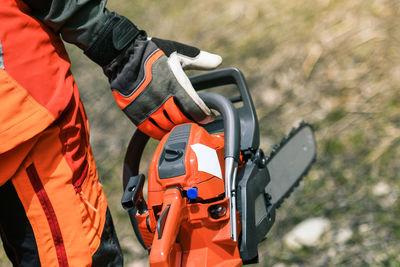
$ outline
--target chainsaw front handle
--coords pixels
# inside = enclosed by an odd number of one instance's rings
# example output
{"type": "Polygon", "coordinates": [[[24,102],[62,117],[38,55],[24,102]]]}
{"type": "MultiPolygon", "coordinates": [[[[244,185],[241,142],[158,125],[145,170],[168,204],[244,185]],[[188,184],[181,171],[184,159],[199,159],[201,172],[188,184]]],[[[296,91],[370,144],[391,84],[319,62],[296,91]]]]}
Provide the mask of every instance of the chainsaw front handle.
{"type": "Polygon", "coordinates": [[[239,157],[240,145],[240,125],[239,116],[237,111],[230,100],[221,95],[214,93],[201,93],[200,96],[209,108],[217,110],[222,115],[224,126],[224,141],[225,173],[225,196],[229,199],[230,209],[231,238],[236,243],[238,239],[236,219],[236,177],[239,157]]]}
{"type": "Polygon", "coordinates": [[[221,95],[214,93],[206,92],[208,93],[199,93],[200,97],[206,104],[209,108],[217,110],[221,115],[223,119],[224,127],[225,150],[224,155],[225,159],[230,157],[235,159],[237,162],[239,158],[240,142],[240,125],[239,116],[237,111],[233,105],[228,99],[221,95]]]}

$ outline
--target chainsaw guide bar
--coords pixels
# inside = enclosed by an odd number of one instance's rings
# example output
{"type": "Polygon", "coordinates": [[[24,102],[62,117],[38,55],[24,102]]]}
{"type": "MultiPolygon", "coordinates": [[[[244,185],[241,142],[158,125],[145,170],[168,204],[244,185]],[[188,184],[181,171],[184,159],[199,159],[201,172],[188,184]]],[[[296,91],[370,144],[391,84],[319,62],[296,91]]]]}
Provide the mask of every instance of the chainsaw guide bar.
{"type": "MultiPolygon", "coordinates": [[[[266,155],[267,167],[270,171],[268,167],[274,160],[275,156],[279,154],[283,147],[289,143],[290,143],[290,140],[305,128],[309,128],[312,134],[313,130],[313,126],[303,120],[298,127],[294,127],[287,136],[282,138],[279,144],[275,145],[267,157],[266,155]]],[[[278,210],[285,199],[289,197],[295,188],[299,185],[302,180],[308,173],[311,167],[316,161],[316,144],[313,136],[309,136],[312,137],[312,141],[311,145],[313,145],[314,151],[311,156],[308,164],[298,178],[294,180],[292,185],[288,188],[284,194],[280,196],[278,200],[275,199],[274,205],[278,210]]],[[[266,189],[266,193],[270,193],[269,190],[272,190],[273,183],[279,183],[273,180],[273,174],[270,170],[271,182],[268,185],[266,189]]],[[[283,182],[282,180],[278,182],[283,182]]],[[[271,200],[274,201],[274,199],[271,200]]]]}

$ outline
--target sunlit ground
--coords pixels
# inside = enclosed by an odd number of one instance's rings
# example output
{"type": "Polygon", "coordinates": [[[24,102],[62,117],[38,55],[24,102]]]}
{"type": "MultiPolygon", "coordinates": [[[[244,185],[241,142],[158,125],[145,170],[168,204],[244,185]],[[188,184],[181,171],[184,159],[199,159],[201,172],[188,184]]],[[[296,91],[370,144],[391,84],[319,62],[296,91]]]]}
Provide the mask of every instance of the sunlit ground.
{"type": "MultiPolygon", "coordinates": [[[[200,1],[131,1],[113,0],[109,6],[132,19],[138,26],[148,31],[149,35],[185,42],[220,54],[224,59],[223,67],[235,66],[242,70],[247,78],[259,115],[262,137],[262,146],[266,152],[302,119],[314,124],[318,143],[318,162],[299,187],[278,211],[276,223],[259,249],[261,266],[387,266],[398,266],[400,261],[400,214],[398,174],[400,170],[400,31],[399,2],[394,0],[382,1],[355,0],[351,1],[307,0],[288,1],[265,0],[233,1],[204,0],[200,1]],[[284,235],[302,221],[314,217],[323,217],[329,221],[330,227],[315,245],[291,250],[283,242],[284,235]],[[351,236],[345,241],[336,238],[343,229],[350,230],[351,236]]],[[[91,124],[92,142],[99,171],[108,197],[127,265],[138,266],[146,262],[145,254],[138,245],[123,210],[120,206],[122,159],[133,128],[114,102],[99,68],[86,60],[79,50],[69,47],[73,68],[91,124]]],[[[1,249],[0,266],[6,266],[4,254],[1,249]]]]}

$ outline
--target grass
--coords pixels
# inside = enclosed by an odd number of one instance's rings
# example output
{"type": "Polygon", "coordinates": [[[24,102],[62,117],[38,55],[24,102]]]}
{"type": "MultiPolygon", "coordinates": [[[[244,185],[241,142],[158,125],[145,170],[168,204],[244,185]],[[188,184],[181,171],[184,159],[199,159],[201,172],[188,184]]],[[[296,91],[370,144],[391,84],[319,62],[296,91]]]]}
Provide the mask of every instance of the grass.
{"type": "MultiPolygon", "coordinates": [[[[242,70],[248,81],[256,106],[260,122],[263,148],[267,151],[302,118],[314,124],[318,143],[318,162],[299,187],[278,211],[276,222],[266,240],[260,246],[260,266],[323,266],[400,266],[400,233],[398,225],[400,217],[398,174],[400,170],[400,15],[400,4],[394,0],[325,0],[269,1],[255,0],[247,1],[187,0],[134,2],[118,0],[110,2],[109,7],[127,16],[153,36],[181,41],[218,53],[224,57],[223,67],[234,66],[242,70]],[[333,227],[319,246],[295,251],[286,248],[282,241],[284,235],[302,220],[319,215],[330,220],[333,227]],[[332,236],[345,227],[351,229],[354,235],[345,243],[337,243],[332,236]],[[389,193],[379,196],[374,194],[374,188],[380,181],[390,186],[389,193]]],[[[143,257],[135,242],[134,234],[120,205],[122,160],[127,143],[134,128],[114,103],[106,80],[100,76],[101,70],[84,58],[77,49],[69,47],[72,65],[91,124],[91,138],[97,163],[111,207],[128,265],[143,257]]]]}

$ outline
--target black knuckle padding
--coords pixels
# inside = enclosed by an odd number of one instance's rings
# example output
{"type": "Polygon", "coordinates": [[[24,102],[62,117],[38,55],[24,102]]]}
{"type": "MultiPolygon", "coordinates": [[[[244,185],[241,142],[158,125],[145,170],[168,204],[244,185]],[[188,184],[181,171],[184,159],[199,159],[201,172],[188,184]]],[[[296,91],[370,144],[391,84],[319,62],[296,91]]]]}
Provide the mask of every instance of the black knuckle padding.
{"type": "Polygon", "coordinates": [[[111,15],[104,25],[97,34],[98,36],[95,40],[85,52],[88,57],[99,65],[104,66],[108,64],[121,53],[121,51],[131,43],[139,35],[145,33],[139,30],[131,21],[126,18],[115,13],[111,13],[111,15]]]}

